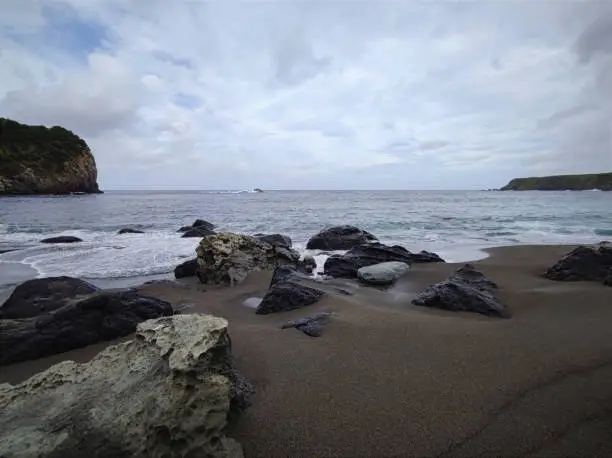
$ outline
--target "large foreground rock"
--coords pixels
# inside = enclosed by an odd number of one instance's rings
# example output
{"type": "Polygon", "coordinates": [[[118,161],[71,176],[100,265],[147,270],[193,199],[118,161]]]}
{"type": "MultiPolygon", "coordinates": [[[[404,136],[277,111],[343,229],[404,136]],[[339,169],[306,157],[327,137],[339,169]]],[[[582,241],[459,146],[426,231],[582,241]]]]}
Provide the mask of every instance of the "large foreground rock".
{"type": "Polygon", "coordinates": [[[303,285],[299,281],[304,278],[291,266],[280,266],[275,269],[268,291],[256,309],[256,314],[267,314],[298,309],[315,303],[323,297],[324,293],[320,290],[303,285]]]}
{"type": "Polygon", "coordinates": [[[348,250],[360,244],[378,240],[375,236],[366,231],[360,229],[354,226],[346,225],[327,228],[309,239],[306,249],[333,250],[348,250]]]}
{"type": "Polygon", "coordinates": [[[299,253],[293,250],[271,245],[251,236],[223,232],[204,238],[196,249],[198,268],[198,277],[202,283],[211,284],[218,284],[235,285],[239,283],[252,271],[273,269],[278,265],[290,264],[295,266],[299,259],[299,253]]]}
{"type": "Polygon", "coordinates": [[[394,283],[409,270],[409,264],[403,262],[391,261],[360,268],[357,273],[358,278],[361,282],[372,285],[390,285],[394,283]]]}
{"type": "Polygon", "coordinates": [[[49,312],[21,319],[0,319],[0,366],[26,360],[31,360],[87,346],[91,344],[124,336],[134,332],[138,323],[149,319],[172,315],[173,311],[170,303],[156,298],[143,296],[132,290],[123,291],[100,291],[78,299],[67,300],[65,305],[49,312]]]}
{"type": "Polygon", "coordinates": [[[612,246],[605,244],[601,244],[596,247],[582,246],[575,248],[549,269],[544,274],[546,278],[559,281],[605,281],[612,273],[612,246]]]}
{"type": "Polygon", "coordinates": [[[506,318],[510,316],[503,304],[500,303],[496,295],[497,285],[478,271],[470,264],[466,264],[445,280],[430,286],[412,301],[414,305],[438,308],[453,311],[467,311],[479,313],[489,316],[506,318]]]}
{"type": "Polygon", "coordinates": [[[189,457],[234,458],[243,457],[240,445],[224,435],[228,424],[246,405],[252,387],[234,371],[226,320],[208,315],[178,315],[140,323],[134,340],[107,348],[88,363],[78,364],[72,361],[64,361],[16,386],[0,384],[0,456],[7,458],[35,457],[42,458],[120,458],[141,457],[160,458],[189,457]]]}
{"type": "Polygon", "coordinates": [[[324,264],[324,274],[338,278],[356,278],[358,270],[364,267],[387,262],[401,262],[410,265],[414,263],[439,262],[445,261],[436,254],[425,251],[418,253],[413,253],[398,245],[390,246],[378,242],[364,243],[353,248],[343,255],[334,255],[329,257],[324,264]]]}
{"type": "Polygon", "coordinates": [[[52,311],[66,305],[68,300],[99,291],[97,287],[85,281],[75,278],[64,276],[29,280],[18,285],[10,296],[0,308],[0,319],[9,319],[28,318],[52,311]]]}

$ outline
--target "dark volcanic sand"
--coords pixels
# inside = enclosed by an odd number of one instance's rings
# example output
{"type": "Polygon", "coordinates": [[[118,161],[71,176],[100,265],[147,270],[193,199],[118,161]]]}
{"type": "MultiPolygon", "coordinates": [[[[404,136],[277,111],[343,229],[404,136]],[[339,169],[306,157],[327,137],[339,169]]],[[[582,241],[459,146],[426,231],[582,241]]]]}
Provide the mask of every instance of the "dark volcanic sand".
{"type": "MultiPolygon", "coordinates": [[[[242,304],[246,298],[264,295],[271,274],[255,273],[237,288],[208,288],[207,292],[156,285],[145,287],[146,292],[172,301],[196,304],[189,311],[209,313],[228,318],[237,366],[258,388],[251,407],[246,411],[232,435],[243,444],[246,457],[270,457],[511,456],[612,456],[612,288],[593,283],[556,283],[537,276],[570,248],[551,246],[523,246],[492,249],[490,258],[473,263],[500,285],[500,296],[513,316],[505,321],[473,314],[428,310],[408,305],[412,296],[429,284],[447,276],[457,265],[417,264],[391,292],[349,286],[355,296],[335,294],[308,308],[287,313],[259,316],[242,304]],[[280,330],[281,323],[327,309],[336,312],[323,336],[315,340],[294,329],[280,330]]],[[[50,358],[0,368],[0,380],[14,383],[66,357],[85,361],[105,346],[101,344],[50,358]]]]}

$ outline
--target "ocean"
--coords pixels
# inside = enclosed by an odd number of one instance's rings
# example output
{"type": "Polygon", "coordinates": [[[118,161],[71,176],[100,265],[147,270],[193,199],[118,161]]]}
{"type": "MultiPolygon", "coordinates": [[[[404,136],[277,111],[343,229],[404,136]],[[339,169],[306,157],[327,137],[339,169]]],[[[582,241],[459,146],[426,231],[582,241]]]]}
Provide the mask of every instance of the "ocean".
{"type": "MultiPolygon", "coordinates": [[[[28,278],[67,275],[88,279],[101,286],[134,284],[148,278],[165,278],[181,262],[193,256],[199,239],[182,237],[177,229],[200,218],[213,222],[219,230],[250,234],[259,232],[287,234],[292,238],[296,249],[304,253],[308,238],[329,225],[351,224],[372,232],[384,243],[401,245],[412,251],[428,250],[436,252],[448,261],[461,262],[484,258],[483,248],[517,244],[593,243],[612,237],[612,193],[600,192],[388,191],[271,191],[260,193],[237,191],[109,191],[101,195],[25,197],[0,197],[0,251],[15,248],[21,249],[0,254],[0,296],[15,284],[28,278]],[[38,243],[40,239],[57,235],[75,235],[85,240],[76,244],[48,245],[38,243]],[[145,234],[116,234],[123,226],[144,230],[145,234]]],[[[313,252],[320,267],[328,253],[313,252]]]]}

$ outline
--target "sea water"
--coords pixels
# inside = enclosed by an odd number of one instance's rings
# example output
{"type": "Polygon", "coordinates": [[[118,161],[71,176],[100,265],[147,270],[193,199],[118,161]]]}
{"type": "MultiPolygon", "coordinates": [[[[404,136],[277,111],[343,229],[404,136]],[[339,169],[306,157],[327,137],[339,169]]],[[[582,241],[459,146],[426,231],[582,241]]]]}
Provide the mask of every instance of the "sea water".
{"type": "MultiPolygon", "coordinates": [[[[0,255],[0,289],[26,278],[65,275],[81,277],[102,285],[111,278],[125,285],[153,276],[165,276],[179,263],[194,256],[198,238],[182,238],[177,229],[200,218],[213,222],[219,230],[248,234],[263,233],[281,233],[291,236],[295,248],[304,253],[308,237],[331,225],[352,224],[373,233],[384,243],[401,245],[412,251],[429,250],[452,262],[475,260],[487,256],[481,249],[495,246],[521,244],[593,243],[612,237],[612,192],[497,192],[475,191],[272,191],[261,193],[222,191],[163,192],[153,191],[110,191],[104,194],[54,197],[0,197],[0,251],[20,248],[0,255]],[[58,235],[73,235],[84,239],[83,243],[50,245],[38,243],[43,238],[58,235]],[[144,230],[144,234],[116,234],[123,226],[144,230]]],[[[329,253],[314,251],[320,269],[329,253]]]]}

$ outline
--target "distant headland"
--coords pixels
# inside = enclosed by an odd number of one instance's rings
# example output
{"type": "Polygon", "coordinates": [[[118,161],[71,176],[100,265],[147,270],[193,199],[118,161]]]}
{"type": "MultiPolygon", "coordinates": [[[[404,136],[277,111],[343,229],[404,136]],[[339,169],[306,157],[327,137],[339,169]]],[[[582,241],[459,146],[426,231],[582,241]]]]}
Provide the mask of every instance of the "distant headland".
{"type": "Polygon", "coordinates": [[[526,191],[531,190],[550,191],[573,190],[591,190],[612,191],[612,173],[601,173],[597,174],[588,174],[562,175],[538,177],[518,178],[513,179],[505,186],[500,189],[503,191],[526,191]]]}
{"type": "Polygon", "coordinates": [[[81,193],[100,193],[97,181],[97,170],[95,160],[86,142],[69,130],[58,126],[51,127],[26,125],[7,118],[0,118],[0,195],[64,194],[81,193]]]}

